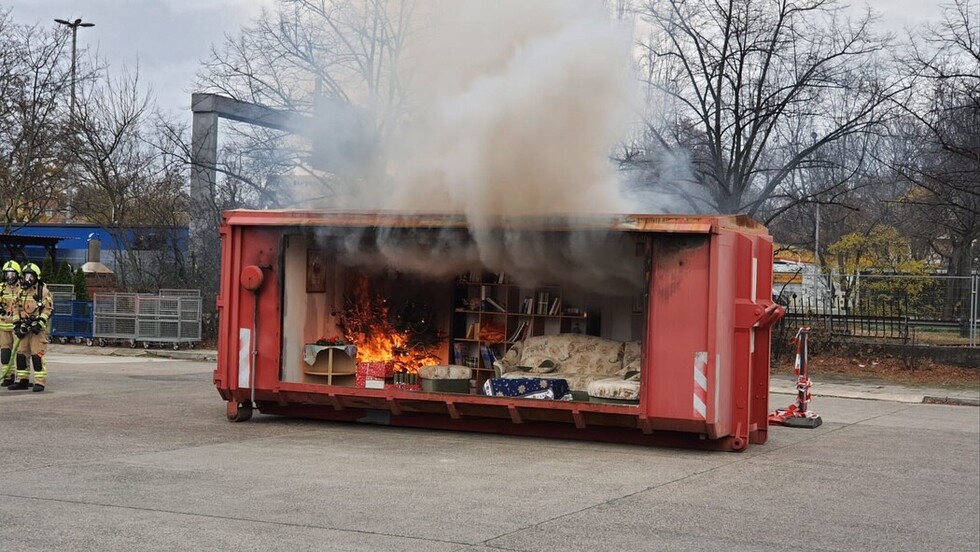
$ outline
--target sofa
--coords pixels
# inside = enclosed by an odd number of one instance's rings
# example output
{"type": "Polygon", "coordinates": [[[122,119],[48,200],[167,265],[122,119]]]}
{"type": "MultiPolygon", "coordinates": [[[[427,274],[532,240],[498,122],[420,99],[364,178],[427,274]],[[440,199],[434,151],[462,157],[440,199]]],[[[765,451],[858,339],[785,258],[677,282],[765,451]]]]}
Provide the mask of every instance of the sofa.
{"type": "Polygon", "coordinates": [[[641,347],[638,341],[623,342],[582,334],[560,334],[530,337],[523,341],[515,343],[501,359],[494,363],[495,376],[505,378],[524,378],[563,379],[567,381],[576,400],[588,400],[598,402],[635,402],[639,400],[641,347]]]}

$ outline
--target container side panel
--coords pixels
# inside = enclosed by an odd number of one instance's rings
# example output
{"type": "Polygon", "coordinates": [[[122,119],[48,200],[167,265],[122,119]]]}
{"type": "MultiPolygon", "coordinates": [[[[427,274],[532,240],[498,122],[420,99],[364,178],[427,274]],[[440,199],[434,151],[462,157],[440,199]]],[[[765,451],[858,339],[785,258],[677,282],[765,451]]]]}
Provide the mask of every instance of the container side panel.
{"type": "MultiPolygon", "coordinates": [[[[751,437],[753,443],[764,443],[767,439],[767,434],[769,407],[769,390],[771,346],[771,326],[766,325],[756,329],[751,378],[752,394],[751,421],[756,427],[755,433],[751,437]]],[[[772,261],[773,247],[771,238],[764,236],[756,237],[759,262],[757,292],[756,301],[761,302],[767,302],[771,300],[773,273],[772,261]]]]}
{"type": "Polygon", "coordinates": [[[219,279],[219,292],[217,304],[219,318],[218,353],[215,382],[220,392],[225,392],[237,389],[238,371],[239,332],[236,326],[239,298],[239,285],[237,276],[240,271],[240,248],[243,229],[239,227],[223,226],[221,230],[221,271],[219,279]]]}
{"type": "Polygon", "coordinates": [[[645,346],[649,373],[646,391],[650,413],[659,429],[675,429],[689,430],[691,424],[674,425],[671,420],[704,423],[704,397],[695,394],[695,384],[700,381],[699,368],[703,372],[708,366],[701,361],[707,356],[707,318],[710,265],[709,236],[678,236],[660,235],[654,238],[651,277],[651,290],[648,308],[649,315],[648,334],[645,346]]]}
{"type": "MultiPolygon", "coordinates": [[[[739,439],[742,446],[747,445],[750,431],[750,373],[752,362],[752,352],[754,328],[742,321],[736,320],[734,335],[731,394],[733,403],[732,416],[732,435],[739,439]]],[[[753,297],[758,281],[758,259],[754,241],[748,237],[736,234],[735,261],[736,288],[735,286],[735,308],[746,303],[754,303],[753,297]]]]}
{"type": "Polygon", "coordinates": [[[255,229],[255,243],[248,243],[256,248],[251,253],[253,261],[263,269],[264,283],[257,297],[259,305],[256,339],[256,388],[273,389],[278,384],[279,378],[281,331],[280,323],[281,317],[279,259],[279,242],[281,231],[274,228],[266,229],[255,229]]]}
{"type": "Polygon", "coordinates": [[[712,414],[710,420],[713,424],[708,433],[714,437],[728,436],[732,431],[730,414],[732,410],[732,385],[734,326],[734,308],[736,281],[734,276],[736,267],[735,235],[728,230],[715,237],[718,251],[712,269],[717,275],[715,286],[715,304],[710,307],[715,316],[714,322],[713,353],[709,359],[710,365],[708,372],[710,383],[709,389],[711,402],[709,410],[712,414]]]}
{"type": "Polygon", "coordinates": [[[222,283],[228,290],[222,293],[231,298],[227,316],[222,318],[222,330],[219,339],[227,340],[226,352],[230,370],[231,381],[235,387],[244,389],[250,387],[247,371],[254,370],[255,388],[269,388],[278,380],[279,334],[278,323],[280,310],[278,298],[279,280],[277,274],[277,243],[279,232],[273,228],[233,227],[233,246],[230,251],[230,258],[222,266],[222,283]],[[257,293],[246,289],[242,282],[242,275],[246,267],[258,267],[262,274],[262,284],[257,293]],[[253,362],[251,348],[254,344],[256,357],[253,362]]]}

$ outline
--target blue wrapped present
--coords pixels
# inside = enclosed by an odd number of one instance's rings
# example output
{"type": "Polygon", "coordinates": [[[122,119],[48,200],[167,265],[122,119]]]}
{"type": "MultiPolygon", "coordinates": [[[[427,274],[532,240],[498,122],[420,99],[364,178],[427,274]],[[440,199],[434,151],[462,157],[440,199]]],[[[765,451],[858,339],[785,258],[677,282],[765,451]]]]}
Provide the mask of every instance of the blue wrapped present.
{"type": "Polygon", "coordinates": [[[568,382],[563,379],[523,378],[491,378],[484,383],[483,393],[488,396],[495,396],[552,400],[572,400],[568,382]]]}

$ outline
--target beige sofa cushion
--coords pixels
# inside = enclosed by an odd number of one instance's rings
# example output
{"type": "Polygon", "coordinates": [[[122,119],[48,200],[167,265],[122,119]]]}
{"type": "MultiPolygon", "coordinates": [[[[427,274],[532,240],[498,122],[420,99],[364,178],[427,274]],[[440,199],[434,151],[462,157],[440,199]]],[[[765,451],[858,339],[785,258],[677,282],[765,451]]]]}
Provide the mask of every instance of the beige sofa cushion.
{"type": "Polygon", "coordinates": [[[560,334],[558,335],[529,337],[524,343],[519,359],[516,363],[518,366],[537,367],[543,362],[550,360],[558,363],[558,369],[551,374],[559,373],[564,375],[585,374],[595,376],[612,376],[622,369],[623,342],[581,334],[560,334]]]}
{"type": "Polygon", "coordinates": [[[606,399],[629,401],[639,401],[640,382],[632,380],[625,380],[617,378],[610,378],[591,381],[587,386],[587,392],[590,397],[594,397],[606,399]]]}
{"type": "Polygon", "coordinates": [[[426,366],[419,368],[418,373],[421,378],[434,380],[449,379],[470,379],[472,376],[472,369],[464,366],[454,365],[438,365],[434,366],[426,366]]]}

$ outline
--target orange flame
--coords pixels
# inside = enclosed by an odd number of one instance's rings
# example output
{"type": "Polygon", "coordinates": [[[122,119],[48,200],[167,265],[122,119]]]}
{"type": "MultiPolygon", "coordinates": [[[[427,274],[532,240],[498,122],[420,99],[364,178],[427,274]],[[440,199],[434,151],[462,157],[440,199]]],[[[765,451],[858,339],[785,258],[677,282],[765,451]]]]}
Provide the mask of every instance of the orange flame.
{"type": "Polygon", "coordinates": [[[389,314],[389,307],[387,299],[379,293],[372,292],[368,278],[361,276],[355,283],[352,292],[348,298],[345,311],[341,318],[346,340],[357,347],[357,362],[393,362],[395,371],[414,373],[421,366],[438,364],[439,360],[429,351],[417,351],[410,347],[409,336],[404,332],[399,331],[392,323],[389,314]]]}

